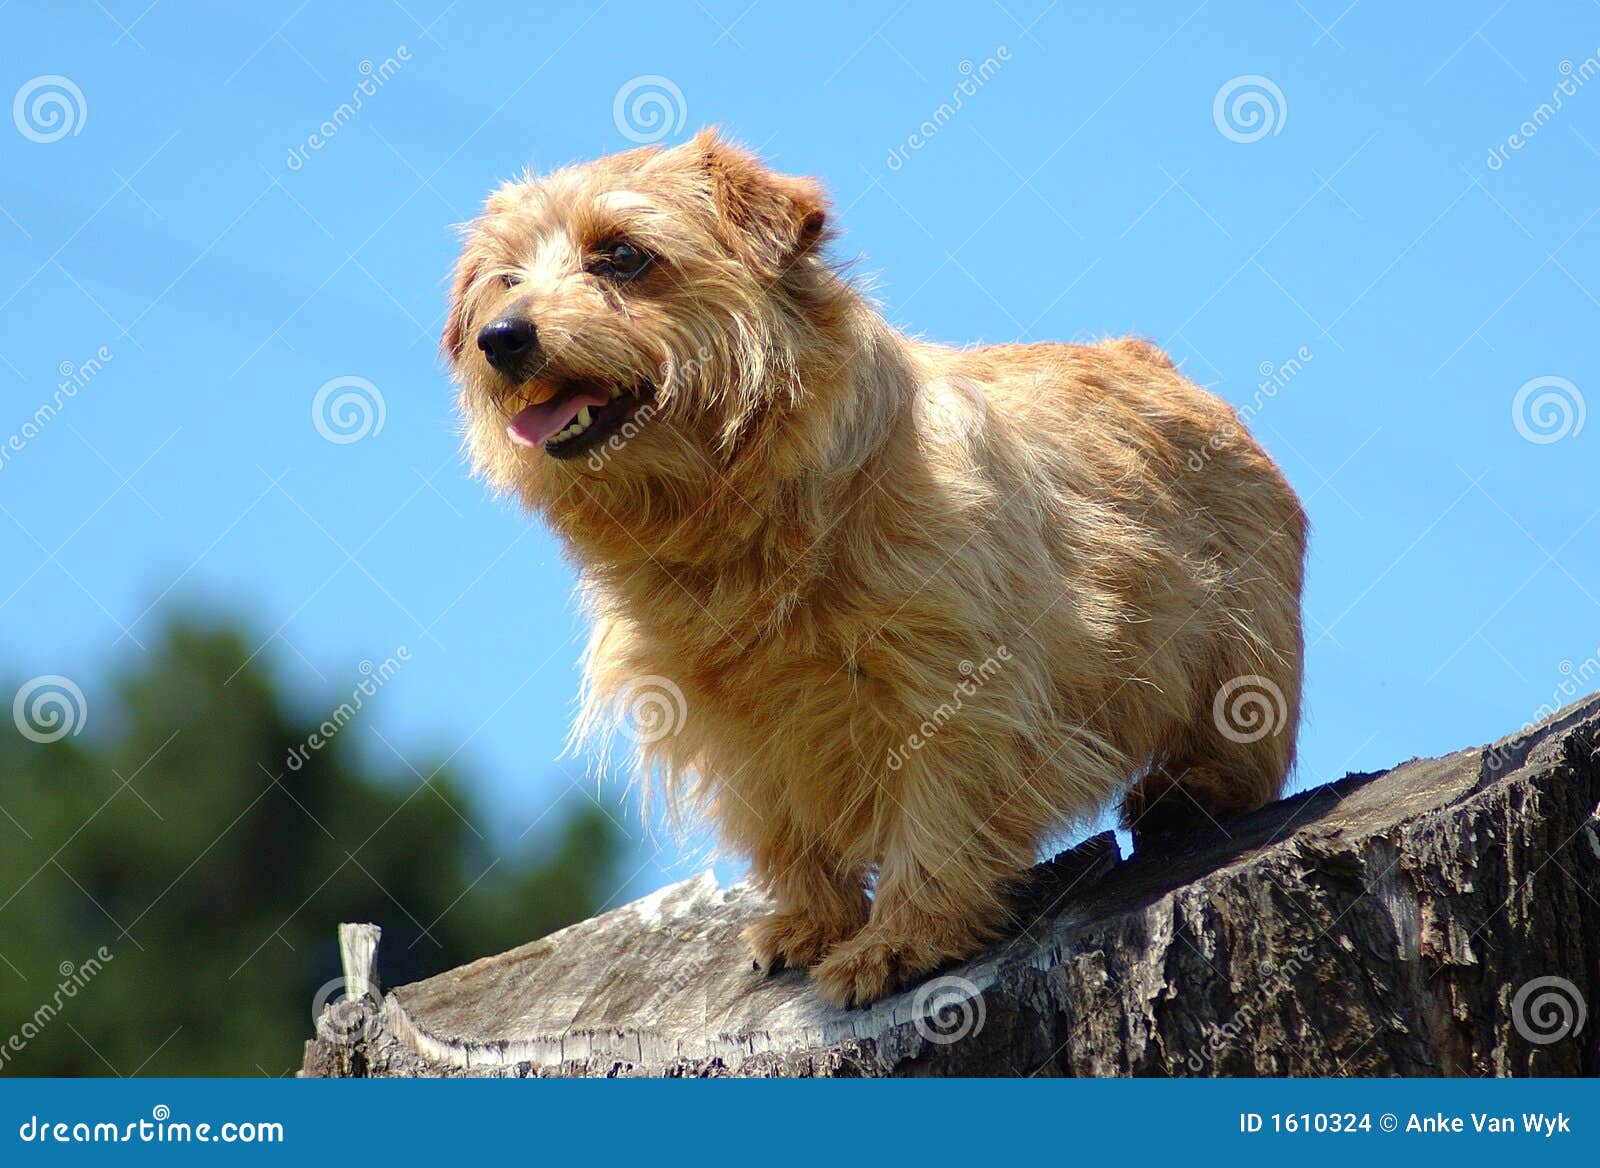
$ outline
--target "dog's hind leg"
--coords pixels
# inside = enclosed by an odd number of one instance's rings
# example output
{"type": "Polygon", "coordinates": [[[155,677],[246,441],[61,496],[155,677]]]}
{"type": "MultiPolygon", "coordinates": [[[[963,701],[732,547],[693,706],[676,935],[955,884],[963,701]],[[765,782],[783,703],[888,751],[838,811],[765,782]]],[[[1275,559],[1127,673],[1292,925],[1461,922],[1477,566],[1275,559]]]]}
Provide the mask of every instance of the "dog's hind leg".
{"type": "Polygon", "coordinates": [[[1251,499],[1247,513],[1244,498],[1212,497],[1212,509],[1232,508],[1233,519],[1210,540],[1222,566],[1214,592],[1202,602],[1192,622],[1210,622],[1211,636],[1183,655],[1192,679],[1183,700],[1188,712],[1154,742],[1151,771],[1128,791],[1122,803],[1122,822],[1138,836],[1191,828],[1213,830],[1223,820],[1255,809],[1279,797],[1293,763],[1300,712],[1304,652],[1301,603],[1306,518],[1282,481],[1251,499]]]}
{"type": "Polygon", "coordinates": [[[1194,720],[1175,735],[1144,776],[1124,795],[1121,822],[1137,836],[1213,827],[1227,819],[1255,809],[1279,797],[1293,761],[1300,700],[1300,672],[1298,652],[1291,660],[1266,665],[1254,660],[1235,662],[1241,672],[1223,677],[1201,695],[1205,708],[1196,710],[1194,720]]]}

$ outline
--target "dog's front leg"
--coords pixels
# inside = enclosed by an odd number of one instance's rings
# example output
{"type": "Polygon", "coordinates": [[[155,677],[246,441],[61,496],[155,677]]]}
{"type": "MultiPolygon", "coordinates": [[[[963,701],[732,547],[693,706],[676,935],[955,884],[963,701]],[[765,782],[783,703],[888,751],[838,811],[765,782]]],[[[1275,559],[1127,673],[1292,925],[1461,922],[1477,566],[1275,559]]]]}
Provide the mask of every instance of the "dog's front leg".
{"type": "Polygon", "coordinates": [[[866,870],[852,867],[818,845],[772,841],[754,851],[753,870],[775,904],[775,911],[746,928],[741,936],[750,950],[755,968],[770,973],[786,967],[808,968],[817,964],[828,951],[860,930],[868,919],[869,903],[865,889],[866,870]]]}
{"type": "Polygon", "coordinates": [[[812,972],[822,996],[841,1006],[865,1005],[950,962],[967,958],[1003,933],[1008,918],[1007,889],[1029,867],[1048,812],[1018,766],[1009,766],[987,748],[985,765],[975,767],[971,750],[940,751],[930,746],[907,771],[896,801],[898,815],[881,864],[868,924],[850,939],[834,948],[812,972]]]}

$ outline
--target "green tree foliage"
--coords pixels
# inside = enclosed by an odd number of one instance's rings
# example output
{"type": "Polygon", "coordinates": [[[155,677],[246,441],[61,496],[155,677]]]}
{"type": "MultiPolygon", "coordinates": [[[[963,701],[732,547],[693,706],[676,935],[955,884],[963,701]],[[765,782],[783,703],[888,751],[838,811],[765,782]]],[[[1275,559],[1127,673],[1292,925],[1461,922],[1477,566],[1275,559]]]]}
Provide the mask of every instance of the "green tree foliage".
{"type": "Polygon", "coordinates": [[[293,715],[258,658],[240,631],[181,625],[168,630],[135,670],[117,679],[115,709],[98,699],[91,732],[40,745],[0,725],[0,1075],[278,1075],[297,1065],[318,989],[339,976],[334,923],[366,919],[383,925],[379,973],[386,984],[398,984],[519,943],[591,914],[613,890],[621,836],[602,809],[587,802],[560,824],[555,841],[536,848],[540,856],[500,859],[484,822],[447,770],[420,778],[398,760],[383,774],[362,763],[348,729],[293,770],[284,760],[314,729],[293,715]]]}

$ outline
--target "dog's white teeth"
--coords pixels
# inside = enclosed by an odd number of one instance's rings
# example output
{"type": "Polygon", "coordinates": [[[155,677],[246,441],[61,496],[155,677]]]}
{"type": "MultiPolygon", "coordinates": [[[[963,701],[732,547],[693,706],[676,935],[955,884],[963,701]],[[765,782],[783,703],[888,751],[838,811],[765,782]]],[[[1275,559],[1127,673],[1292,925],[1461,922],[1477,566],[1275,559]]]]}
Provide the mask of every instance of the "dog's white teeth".
{"type": "Polygon", "coordinates": [[[574,421],[568,427],[557,433],[551,441],[559,443],[577,436],[585,431],[593,420],[590,406],[583,406],[574,421]]]}

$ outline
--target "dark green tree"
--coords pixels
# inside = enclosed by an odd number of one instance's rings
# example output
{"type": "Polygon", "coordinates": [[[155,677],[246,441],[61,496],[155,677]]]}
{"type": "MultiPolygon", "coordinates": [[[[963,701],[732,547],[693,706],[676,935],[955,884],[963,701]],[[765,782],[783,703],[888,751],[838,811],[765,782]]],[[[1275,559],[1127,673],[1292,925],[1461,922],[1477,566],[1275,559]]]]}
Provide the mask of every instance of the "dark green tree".
{"type": "Polygon", "coordinates": [[[420,779],[397,762],[391,773],[374,772],[342,733],[291,770],[284,761],[314,730],[291,712],[265,669],[239,630],[182,624],[168,629],[136,669],[116,678],[114,710],[97,701],[92,732],[39,744],[0,724],[0,1075],[278,1075],[297,1065],[318,989],[339,976],[333,923],[368,919],[384,926],[379,974],[394,985],[512,946],[591,914],[612,891],[623,841],[603,809],[582,800],[537,855],[500,856],[457,778],[445,770],[420,779]]]}

